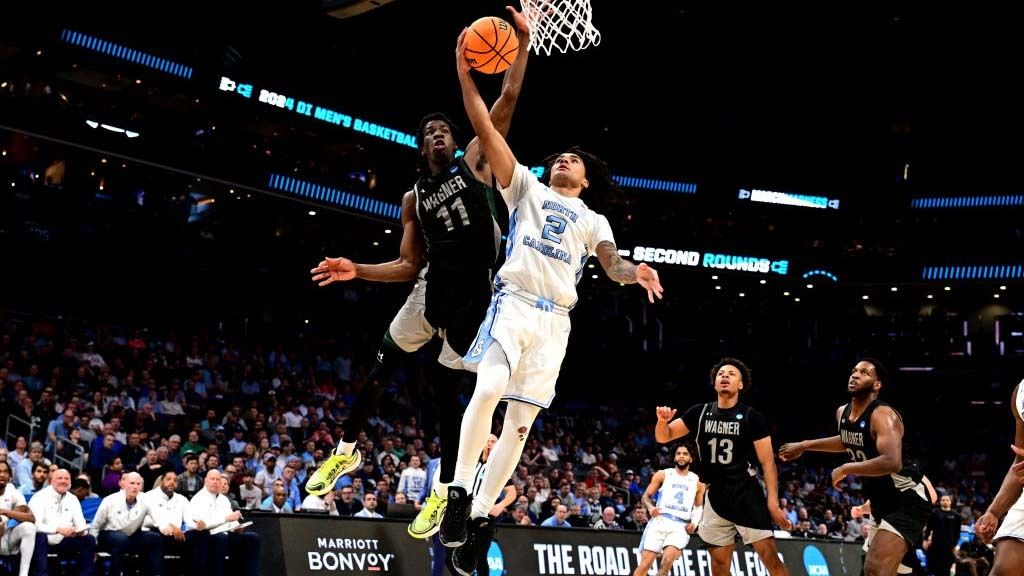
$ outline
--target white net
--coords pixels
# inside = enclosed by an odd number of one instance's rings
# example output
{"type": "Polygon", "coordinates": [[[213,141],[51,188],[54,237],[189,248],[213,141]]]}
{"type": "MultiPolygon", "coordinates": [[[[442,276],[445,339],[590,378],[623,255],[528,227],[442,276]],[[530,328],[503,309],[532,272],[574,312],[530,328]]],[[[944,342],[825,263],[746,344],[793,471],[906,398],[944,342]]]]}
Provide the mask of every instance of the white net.
{"type": "Polygon", "coordinates": [[[592,10],[589,0],[521,0],[521,4],[531,30],[530,48],[536,54],[543,52],[549,56],[554,48],[564,53],[570,50],[579,51],[593,45],[599,45],[601,38],[600,32],[591,23],[592,10]]]}

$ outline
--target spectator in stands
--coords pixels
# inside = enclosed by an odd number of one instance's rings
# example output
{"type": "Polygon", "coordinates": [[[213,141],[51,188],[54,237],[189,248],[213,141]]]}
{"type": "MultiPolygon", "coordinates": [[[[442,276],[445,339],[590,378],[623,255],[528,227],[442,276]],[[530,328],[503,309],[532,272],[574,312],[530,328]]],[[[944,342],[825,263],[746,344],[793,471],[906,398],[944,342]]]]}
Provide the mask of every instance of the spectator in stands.
{"type": "Polygon", "coordinates": [[[123,447],[120,453],[124,466],[124,470],[128,472],[136,472],[146,459],[146,450],[140,445],[140,434],[137,432],[130,432],[127,437],[127,445],[123,447]]]}
{"type": "Polygon", "coordinates": [[[354,517],[383,519],[382,515],[376,512],[377,504],[377,498],[375,494],[369,493],[364,497],[363,504],[363,509],[360,510],[353,515],[354,517]]]}
{"type": "Polygon", "coordinates": [[[254,474],[252,470],[247,469],[242,472],[242,483],[239,488],[240,503],[243,509],[254,509],[259,508],[262,498],[262,490],[254,484],[254,474]]]}
{"type": "Polygon", "coordinates": [[[205,448],[200,442],[198,430],[191,430],[188,434],[188,441],[180,448],[179,453],[183,460],[188,453],[192,453],[197,455],[205,450],[205,448]]]}
{"type": "Polygon", "coordinates": [[[534,523],[530,517],[528,511],[528,506],[525,504],[516,504],[513,509],[510,517],[505,521],[508,523],[524,526],[532,526],[534,523]]]}
{"type": "Polygon", "coordinates": [[[274,481],[282,478],[282,472],[277,466],[277,458],[271,451],[264,454],[263,460],[264,466],[256,475],[255,480],[255,484],[263,490],[264,497],[268,496],[274,481]]]}
{"type": "MultiPolygon", "coordinates": [[[[20,460],[15,469],[15,485],[19,487],[28,484],[32,483],[33,470],[36,463],[41,462],[48,467],[50,462],[43,457],[43,445],[39,442],[33,442],[30,446],[27,457],[20,460]]],[[[13,454],[12,452],[8,457],[10,459],[13,454]]]]}
{"type": "Polygon", "coordinates": [[[162,574],[163,560],[163,552],[162,541],[158,533],[142,530],[143,521],[152,513],[147,500],[139,497],[142,486],[142,477],[138,473],[130,472],[121,477],[120,490],[103,498],[90,529],[90,534],[97,540],[97,549],[110,554],[110,574],[121,575],[124,554],[131,552],[139,557],[146,574],[157,575],[162,574]]]}
{"type": "Polygon", "coordinates": [[[335,501],[335,492],[331,491],[322,497],[310,494],[302,501],[301,511],[324,511],[333,516],[338,516],[339,514],[335,501]]]}
{"type": "Polygon", "coordinates": [[[120,456],[115,456],[106,468],[104,472],[101,487],[101,493],[106,495],[114,493],[121,484],[121,479],[123,475],[123,461],[120,456]]]}
{"type": "Polygon", "coordinates": [[[220,493],[228,499],[232,511],[239,511],[241,508],[238,501],[231,491],[231,485],[229,479],[222,473],[220,483],[220,493]]]}
{"type": "Polygon", "coordinates": [[[28,443],[25,436],[17,436],[13,450],[9,449],[7,460],[14,471],[14,475],[11,480],[17,485],[16,474],[20,463],[25,459],[29,457],[28,443]]]}
{"type": "Polygon", "coordinates": [[[276,513],[293,513],[292,505],[288,500],[288,494],[284,486],[278,485],[273,486],[273,492],[270,497],[270,502],[264,503],[260,509],[276,513]]]}
{"type": "MultiPolygon", "coordinates": [[[[147,450],[144,463],[137,470],[143,478],[144,484],[144,488],[149,487],[156,488],[155,482],[157,478],[163,475],[168,471],[174,471],[166,462],[161,463],[158,458],[158,450],[147,450]]],[[[165,454],[166,454],[166,448],[162,448],[165,454]]]]}
{"type": "Polygon", "coordinates": [[[44,462],[40,461],[33,464],[32,471],[32,477],[30,482],[22,485],[19,489],[26,501],[30,500],[35,493],[47,486],[50,474],[50,466],[44,462]]]}
{"type": "Polygon", "coordinates": [[[294,512],[300,509],[302,500],[300,494],[300,485],[295,476],[295,472],[294,468],[285,466],[282,470],[282,481],[286,494],[286,500],[294,512]]]}
{"type": "Polygon", "coordinates": [[[189,453],[184,456],[184,464],[185,472],[177,477],[178,483],[177,491],[188,499],[190,499],[198,493],[202,488],[203,484],[203,479],[198,475],[199,461],[197,454],[189,453]]]}
{"type": "Polygon", "coordinates": [[[649,520],[646,509],[641,505],[636,505],[626,517],[622,520],[622,526],[624,530],[643,531],[649,520]]]}
{"type": "Polygon", "coordinates": [[[59,438],[66,438],[70,437],[70,431],[78,426],[77,419],[73,408],[65,409],[60,418],[52,420],[48,423],[47,434],[47,440],[44,447],[46,452],[52,456],[56,453],[56,447],[59,438]]]}
{"type": "Polygon", "coordinates": [[[91,524],[97,512],[101,499],[98,495],[92,492],[88,474],[82,473],[73,480],[69,490],[79,501],[82,512],[86,522],[91,524]]]}
{"type": "Polygon", "coordinates": [[[421,464],[419,456],[411,456],[409,464],[401,473],[397,490],[398,493],[404,493],[409,500],[416,500],[421,492],[426,481],[426,471],[421,468],[421,464]]]}
{"type": "Polygon", "coordinates": [[[553,515],[542,522],[540,526],[551,527],[568,528],[572,526],[567,522],[568,509],[563,504],[558,504],[553,515]]]}
{"type": "Polygon", "coordinates": [[[167,438],[166,446],[162,446],[166,451],[166,455],[162,455],[158,447],[158,460],[165,460],[177,474],[181,474],[184,470],[184,464],[179,452],[181,445],[181,439],[179,435],[174,434],[167,438]]]}
{"type": "Polygon", "coordinates": [[[354,499],[351,486],[346,486],[337,491],[336,505],[340,516],[352,516],[364,507],[362,502],[354,499]]]}
{"type": "Polygon", "coordinates": [[[811,529],[810,520],[801,520],[794,530],[790,532],[793,537],[810,539],[815,537],[815,531],[811,529]]]}
{"type": "Polygon", "coordinates": [[[36,533],[35,518],[24,497],[11,483],[12,475],[12,468],[6,460],[0,462],[0,517],[10,519],[0,526],[0,556],[11,556],[20,553],[20,560],[18,576],[28,576],[36,544],[36,533]]]}
{"type": "Polygon", "coordinates": [[[604,508],[601,514],[601,519],[594,523],[592,527],[596,529],[611,530],[622,530],[623,528],[616,520],[615,508],[609,506],[604,508]]]}
{"type": "Polygon", "coordinates": [[[222,477],[219,471],[211,470],[204,480],[204,488],[191,499],[185,513],[186,540],[192,548],[195,574],[199,575],[224,576],[224,557],[229,554],[233,563],[239,567],[243,576],[257,576],[260,542],[257,534],[248,531],[238,532],[231,528],[239,526],[240,511],[232,511],[229,500],[220,493],[222,477]],[[229,531],[211,534],[211,530],[225,528],[229,531]]]}
{"type": "Polygon", "coordinates": [[[81,576],[91,575],[96,547],[96,540],[88,531],[88,525],[84,518],[79,500],[73,495],[67,494],[72,482],[68,470],[59,469],[51,475],[51,485],[37,492],[29,502],[29,506],[33,513],[37,529],[35,554],[37,558],[42,555],[44,561],[48,550],[56,553],[63,563],[75,566],[81,576]]]}

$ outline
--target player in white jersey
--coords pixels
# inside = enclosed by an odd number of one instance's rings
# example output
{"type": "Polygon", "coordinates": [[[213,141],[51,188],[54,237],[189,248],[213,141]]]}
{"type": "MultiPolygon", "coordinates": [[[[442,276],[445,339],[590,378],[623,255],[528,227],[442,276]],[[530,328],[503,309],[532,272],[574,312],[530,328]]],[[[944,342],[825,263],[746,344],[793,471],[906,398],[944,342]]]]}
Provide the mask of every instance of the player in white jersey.
{"type": "Polygon", "coordinates": [[[675,467],[662,470],[654,474],[642,497],[642,503],[651,518],[644,530],[640,545],[641,559],[633,576],[646,576],[657,556],[662,555],[657,575],[666,576],[683,549],[688,544],[690,535],[695,532],[702,516],[705,485],[699,481],[698,475],[688,470],[693,460],[689,445],[683,444],[676,448],[674,456],[675,467]],[[657,503],[651,499],[658,492],[657,503]]]}
{"type": "Polygon", "coordinates": [[[465,60],[465,30],[459,40],[456,57],[465,108],[511,214],[506,259],[495,280],[498,290],[463,364],[478,371],[477,383],[462,424],[458,462],[440,535],[446,546],[459,548],[452,555],[452,569],[459,574],[470,575],[479,557],[487,552],[491,536],[489,510],[519,461],[527,434],[539,411],[551,404],[570,329],[568,312],[577,301],[576,284],[589,257],[596,254],[607,275],[616,282],[641,284],[652,303],[663,292],[656,272],[645,264],[635,265],[620,258],[607,220],[584,203],[581,193],[591,200],[614,191],[615,185],[602,161],[578,148],[553,158],[542,181],[517,161],[502,135],[494,128],[465,60]],[[490,430],[494,410],[502,399],[508,402],[503,431],[491,457],[483,488],[470,505],[467,491],[484,438],[490,430]]]}
{"type": "Polygon", "coordinates": [[[11,556],[20,554],[20,562],[18,570],[19,576],[28,576],[35,550],[36,534],[35,517],[27,505],[23,494],[10,483],[13,470],[8,461],[0,461],[0,556],[11,556]]]}
{"type": "Polygon", "coordinates": [[[1024,380],[1013,391],[1010,405],[1015,425],[1015,442],[1011,447],[1015,455],[1015,461],[1008,471],[996,496],[987,510],[978,520],[975,526],[976,535],[987,543],[995,537],[996,545],[995,560],[989,575],[994,576],[1024,575],[1024,494],[1021,489],[1024,484],[1024,380]]]}

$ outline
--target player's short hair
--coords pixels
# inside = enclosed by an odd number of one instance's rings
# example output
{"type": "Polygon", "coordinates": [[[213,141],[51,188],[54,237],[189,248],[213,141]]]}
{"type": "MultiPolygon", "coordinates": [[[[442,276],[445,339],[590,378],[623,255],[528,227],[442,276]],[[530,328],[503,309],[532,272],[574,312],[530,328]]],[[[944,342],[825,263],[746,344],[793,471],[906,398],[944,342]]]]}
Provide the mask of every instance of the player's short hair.
{"type": "Polygon", "coordinates": [[[91,487],[88,481],[81,478],[77,478],[72,481],[70,486],[70,490],[73,491],[80,489],[84,489],[91,490],[91,487]]]}
{"type": "Polygon", "coordinates": [[[713,367],[710,372],[710,377],[712,384],[714,384],[717,374],[722,367],[726,365],[731,365],[737,368],[740,373],[742,381],[744,385],[744,391],[749,391],[752,385],[751,372],[749,368],[739,359],[732,357],[723,357],[713,367]]]}
{"type": "Polygon", "coordinates": [[[695,452],[693,446],[690,442],[684,441],[676,444],[672,451],[673,456],[677,452],[679,448],[686,448],[691,456],[692,458],[695,452]]]}
{"type": "Polygon", "coordinates": [[[585,167],[586,178],[589,184],[581,196],[587,206],[598,212],[606,212],[612,206],[619,195],[620,189],[618,185],[611,176],[607,164],[597,156],[585,150],[579,146],[572,146],[566,150],[549,156],[544,161],[544,171],[540,179],[543,184],[549,185],[552,167],[556,159],[563,153],[570,153],[579,156],[583,162],[585,167]]]}
{"type": "Polygon", "coordinates": [[[876,374],[876,379],[885,384],[889,384],[889,373],[887,368],[878,360],[872,357],[863,357],[860,361],[869,363],[873,366],[876,374]]]}
{"type": "Polygon", "coordinates": [[[457,142],[459,141],[458,136],[459,128],[448,116],[441,112],[433,112],[426,115],[421,119],[417,133],[417,138],[419,142],[419,147],[422,151],[424,131],[428,123],[438,120],[445,122],[448,126],[452,134],[453,139],[457,142]]]}

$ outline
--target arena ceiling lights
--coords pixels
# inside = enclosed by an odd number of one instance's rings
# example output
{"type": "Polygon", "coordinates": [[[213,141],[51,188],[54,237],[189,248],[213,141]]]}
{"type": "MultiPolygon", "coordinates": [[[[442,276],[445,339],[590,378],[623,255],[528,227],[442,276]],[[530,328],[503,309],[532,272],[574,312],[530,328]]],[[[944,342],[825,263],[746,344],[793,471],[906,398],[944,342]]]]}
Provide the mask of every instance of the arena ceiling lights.
{"type": "Polygon", "coordinates": [[[148,67],[159,71],[186,79],[191,79],[193,72],[191,67],[138,50],[65,28],[61,33],[61,40],[66,43],[136,64],[148,67]]]}
{"type": "Polygon", "coordinates": [[[104,123],[100,123],[93,120],[86,120],[87,125],[94,129],[101,128],[112,132],[124,134],[127,138],[131,139],[139,137],[140,133],[123,128],[104,123]]]}

